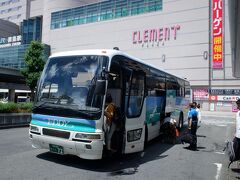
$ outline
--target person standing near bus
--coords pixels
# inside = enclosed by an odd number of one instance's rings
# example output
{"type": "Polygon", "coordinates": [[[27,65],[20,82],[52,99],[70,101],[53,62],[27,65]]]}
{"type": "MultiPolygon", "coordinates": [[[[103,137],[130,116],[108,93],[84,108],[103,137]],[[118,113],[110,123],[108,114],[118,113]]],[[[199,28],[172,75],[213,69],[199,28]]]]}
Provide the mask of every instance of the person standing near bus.
{"type": "Polygon", "coordinates": [[[240,142],[240,100],[239,98],[236,102],[238,111],[236,114],[236,136],[239,140],[240,142]]]}
{"type": "Polygon", "coordinates": [[[112,101],[112,97],[111,94],[108,93],[106,96],[106,106],[104,114],[106,117],[106,139],[107,149],[112,151],[116,151],[111,148],[111,140],[114,132],[116,128],[116,124],[113,121],[116,109],[115,105],[112,101]]]}
{"type": "Polygon", "coordinates": [[[197,104],[196,110],[198,113],[198,124],[202,123],[201,122],[201,117],[200,104],[197,104]]]}
{"type": "Polygon", "coordinates": [[[188,148],[192,150],[197,150],[197,135],[196,135],[198,123],[198,112],[196,110],[196,106],[197,106],[196,102],[193,102],[191,105],[190,110],[188,116],[189,121],[188,128],[192,136],[192,141],[189,146],[188,148]]]}
{"type": "Polygon", "coordinates": [[[239,152],[237,153],[238,157],[237,157],[239,160],[240,156],[239,158],[240,154],[240,100],[239,98],[236,102],[238,111],[236,114],[236,132],[234,140],[235,142],[234,141],[234,146],[237,146],[233,149],[235,149],[239,152]]]}

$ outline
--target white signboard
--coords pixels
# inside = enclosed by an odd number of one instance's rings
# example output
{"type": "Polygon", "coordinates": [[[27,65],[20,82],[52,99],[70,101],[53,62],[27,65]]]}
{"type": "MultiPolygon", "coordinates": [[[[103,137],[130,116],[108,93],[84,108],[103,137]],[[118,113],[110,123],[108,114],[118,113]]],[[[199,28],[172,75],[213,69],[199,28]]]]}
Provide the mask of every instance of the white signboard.
{"type": "Polygon", "coordinates": [[[21,44],[22,36],[20,35],[16,36],[8,37],[4,38],[0,38],[0,48],[12,46],[19,45],[21,44]]]}
{"type": "Polygon", "coordinates": [[[229,96],[221,95],[217,97],[217,100],[220,101],[232,101],[230,102],[234,101],[238,101],[236,100],[240,99],[240,96],[229,96]]]}

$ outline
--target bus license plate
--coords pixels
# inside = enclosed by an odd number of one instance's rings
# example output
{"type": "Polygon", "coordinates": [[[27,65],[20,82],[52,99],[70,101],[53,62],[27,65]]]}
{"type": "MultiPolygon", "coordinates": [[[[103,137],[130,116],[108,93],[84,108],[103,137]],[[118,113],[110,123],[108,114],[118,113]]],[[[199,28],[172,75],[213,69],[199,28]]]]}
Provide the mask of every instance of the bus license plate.
{"type": "Polygon", "coordinates": [[[59,154],[64,154],[63,147],[58,145],[50,144],[49,145],[50,152],[51,152],[59,154]]]}

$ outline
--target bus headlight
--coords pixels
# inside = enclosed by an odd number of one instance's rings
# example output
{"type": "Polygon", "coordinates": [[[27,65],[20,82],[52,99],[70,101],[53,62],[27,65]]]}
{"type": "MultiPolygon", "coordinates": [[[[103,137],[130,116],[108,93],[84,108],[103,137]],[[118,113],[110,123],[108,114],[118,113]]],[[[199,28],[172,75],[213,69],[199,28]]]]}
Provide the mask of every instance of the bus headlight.
{"type": "Polygon", "coordinates": [[[99,134],[88,134],[82,133],[78,133],[75,135],[75,139],[88,140],[100,140],[101,139],[101,135],[99,134]]]}
{"type": "Polygon", "coordinates": [[[30,125],[30,131],[31,133],[40,134],[40,129],[36,126],[34,126],[30,125]]]}
{"type": "Polygon", "coordinates": [[[127,132],[127,141],[130,142],[138,140],[141,138],[142,130],[143,129],[135,129],[137,130],[132,130],[127,132]]]}

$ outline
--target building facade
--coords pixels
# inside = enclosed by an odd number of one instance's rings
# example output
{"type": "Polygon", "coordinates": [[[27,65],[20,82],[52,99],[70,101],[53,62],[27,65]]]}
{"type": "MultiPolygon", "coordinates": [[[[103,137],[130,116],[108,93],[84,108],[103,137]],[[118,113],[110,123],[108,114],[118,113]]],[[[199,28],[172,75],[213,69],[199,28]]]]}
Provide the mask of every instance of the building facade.
{"type": "MultiPolygon", "coordinates": [[[[17,69],[21,69],[25,67],[26,65],[24,61],[24,57],[27,50],[32,40],[41,41],[42,37],[42,17],[38,16],[40,17],[34,17],[23,20],[20,24],[20,33],[14,36],[12,35],[4,38],[0,38],[0,67],[3,67],[17,69]]],[[[50,46],[45,44],[44,45],[44,60],[48,60],[47,59],[50,54],[50,46]]]]}
{"type": "MultiPolygon", "coordinates": [[[[42,18],[40,15],[39,17],[25,18],[28,16],[24,16],[24,20],[16,19],[15,23],[10,21],[10,19],[2,20],[7,18],[0,19],[0,70],[1,68],[0,77],[0,100],[14,101],[16,102],[18,98],[17,97],[22,95],[26,95],[26,93],[30,92],[28,87],[26,86],[26,82],[24,78],[20,73],[20,69],[26,67],[26,63],[24,61],[24,57],[29,45],[32,40],[37,40],[41,41],[42,27],[42,18]]],[[[1,5],[3,4],[0,0],[0,8],[11,8],[10,5],[13,7],[19,2],[23,2],[23,0],[17,1],[3,1],[8,4],[1,5]]],[[[44,44],[44,50],[43,57],[46,61],[50,53],[50,46],[44,44]]],[[[22,13],[26,15],[26,10],[22,13]]]]}
{"type": "Polygon", "coordinates": [[[123,51],[140,58],[146,62],[189,80],[192,86],[193,99],[202,105],[203,109],[227,111],[234,111],[234,101],[240,97],[240,79],[232,77],[232,68],[228,11],[228,1],[190,0],[133,0],[121,1],[117,0],[101,1],[88,1],[87,5],[84,1],[44,0],[42,3],[43,26],[42,41],[50,45],[53,53],[63,51],[83,49],[104,48],[109,48],[118,47],[123,51]]]}
{"type": "Polygon", "coordinates": [[[30,2],[30,17],[42,17],[42,42],[51,46],[51,53],[64,51],[86,49],[97,49],[118,47],[123,51],[137,57],[154,66],[163,69],[180,77],[186,78],[191,82],[193,99],[202,105],[202,108],[206,110],[231,111],[235,111],[234,101],[240,97],[240,79],[233,77],[232,72],[231,50],[228,1],[224,0],[124,0],[92,0],[86,1],[66,0],[35,0],[30,2]]]}
{"type": "Polygon", "coordinates": [[[237,0],[228,0],[229,6],[228,4],[229,14],[229,18],[231,42],[232,55],[233,71],[233,75],[236,77],[240,78],[240,32],[240,22],[239,24],[240,17],[240,2],[237,0]]]}
{"type": "Polygon", "coordinates": [[[4,20],[0,19],[0,38],[3,38],[11,36],[18,35],[19,33],[19,26],[11,22],[4,20]]]}
{"type": "Polygon", "coordinates": [[[18,25],[25,19],[29,18],[30,14],[30,1],[32,0],[0,0],[0,19],[6,20],[14,23],[18,25]]]}

